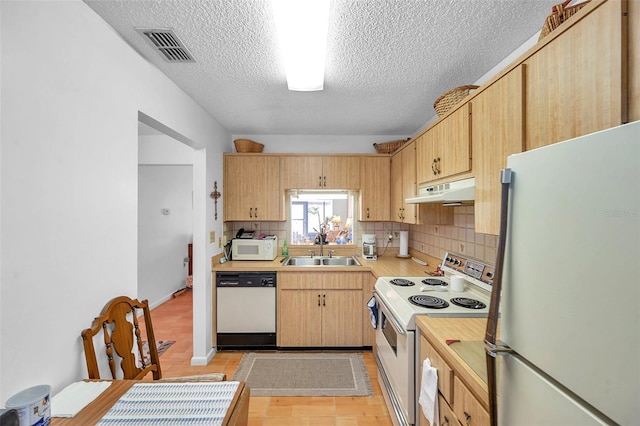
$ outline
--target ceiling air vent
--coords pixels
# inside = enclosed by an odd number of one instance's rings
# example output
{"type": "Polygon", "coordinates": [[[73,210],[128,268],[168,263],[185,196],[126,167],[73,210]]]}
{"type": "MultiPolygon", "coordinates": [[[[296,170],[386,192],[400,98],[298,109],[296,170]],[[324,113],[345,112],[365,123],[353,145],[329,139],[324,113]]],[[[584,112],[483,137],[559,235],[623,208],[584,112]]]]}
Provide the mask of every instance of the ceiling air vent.
{"type": "Polygon", "coordinates": [[[141,34],[151,43],[154,48],[158,50],[164,59],[168,62],[195,62],[194,58],[184,45],[171,29],[136,29],[141,34]]]}

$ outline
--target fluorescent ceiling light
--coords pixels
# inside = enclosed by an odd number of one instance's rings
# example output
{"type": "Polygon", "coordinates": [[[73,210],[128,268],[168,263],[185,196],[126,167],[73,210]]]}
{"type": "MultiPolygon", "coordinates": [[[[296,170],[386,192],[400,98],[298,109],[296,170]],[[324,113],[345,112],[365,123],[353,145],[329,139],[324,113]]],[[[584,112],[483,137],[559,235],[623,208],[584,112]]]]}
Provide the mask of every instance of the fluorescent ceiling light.
{"type": "Polygon", "coordinates": [[[316,91],[323,90],[326,49],[330,0],[272,0],[279,43],[287,77],[288,89],[294,91],[316,91]]]}

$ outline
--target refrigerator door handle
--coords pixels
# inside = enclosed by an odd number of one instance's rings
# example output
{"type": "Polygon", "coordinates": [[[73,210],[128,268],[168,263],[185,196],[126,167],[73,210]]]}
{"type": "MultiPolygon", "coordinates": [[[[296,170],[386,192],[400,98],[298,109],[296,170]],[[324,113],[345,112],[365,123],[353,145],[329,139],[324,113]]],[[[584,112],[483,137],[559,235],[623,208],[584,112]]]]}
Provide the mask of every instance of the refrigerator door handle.
{"type": "Polygon", "coordinates": [[[498,426],[497,411],[497,385],[496,362],[495,357],[497,354],[505,351],[496,344],[496,338],[499,312],[500,298],[505,253],[508,216],[509,189],[512,178],[512,173],[510,168],[504,168],[501,173],[502,192],[501,199],[500,233],[498,243],[497,254],[491,298],[485,337],[489,403],[490,426],[498,426]]]}
{"type": "Polygon", "coordinates": [[[485,350],[486,354],[494,358],[499,355],[508,355],[516,352],[508,346],[499,341],[497,344],[491,344],[485,341],[485,350]]]}

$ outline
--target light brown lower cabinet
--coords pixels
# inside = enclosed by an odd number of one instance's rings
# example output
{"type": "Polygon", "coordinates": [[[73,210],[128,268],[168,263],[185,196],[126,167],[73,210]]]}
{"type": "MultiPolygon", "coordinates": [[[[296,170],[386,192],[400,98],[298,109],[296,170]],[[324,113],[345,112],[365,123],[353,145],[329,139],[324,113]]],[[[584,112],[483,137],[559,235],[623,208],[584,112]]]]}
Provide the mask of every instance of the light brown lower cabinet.
{"type": "Polygon", "coordinates": [[[278,274],[278,305],[277,328],[277,345],[283,347],[361,347],[363,327],[362,303],[363,297],[363,280],[369,273],[349,272],[283,272],[278,274]]]}
{"type": "Polygon", "coordinates": [[[472,426],[481,426],[490,424],[490,418],[488,413],[466,387],[458,377],[454,377],[454,413],[463,425],[472,426]]]}
{"type": "MultiPolygon", "coordinates": [[[[440,426],[488,426],[490,422],[489,415],[482,405],[466,387],[457,374],[432,346],[423,335],[420,336],[420,366],[419,377],[422,378],[422,362],[425,358],[429,358],[432,366],[437,369],[438,379],[438,397],[440,426]]],[[[420,406],[418,406],[419,426],[430,426],[429,422],[425,417],[420,406]]],[[[419,391],[415,398],[419,397],[419,391]]]]}
{"type": "Polygon", "coordinates": [[[439,408],[439,417],[441,426],[459,426],[460,424],[452,410],[442,396],[443,395],[438,394],[439,408]]]}

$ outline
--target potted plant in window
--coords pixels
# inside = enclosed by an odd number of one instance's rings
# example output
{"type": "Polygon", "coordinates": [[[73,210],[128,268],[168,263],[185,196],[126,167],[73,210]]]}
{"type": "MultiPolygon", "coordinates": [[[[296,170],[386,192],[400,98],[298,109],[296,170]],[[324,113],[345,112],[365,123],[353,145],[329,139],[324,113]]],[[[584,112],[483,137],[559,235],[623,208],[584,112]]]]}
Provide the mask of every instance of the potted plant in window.
{"type": "Polygon", "coordinates": [[[310,215],[314,215],[318,217],[318,228],[312,228],[318,233],[313,244],[323,244],[321,245],[327,244],[326,237],[327,236],[326,231],[326,225],[327,219],[325,219],[325,223],[321,223],[320,216],[320,212],[319,207],[309,207],[308,211],[310,215]]]}

